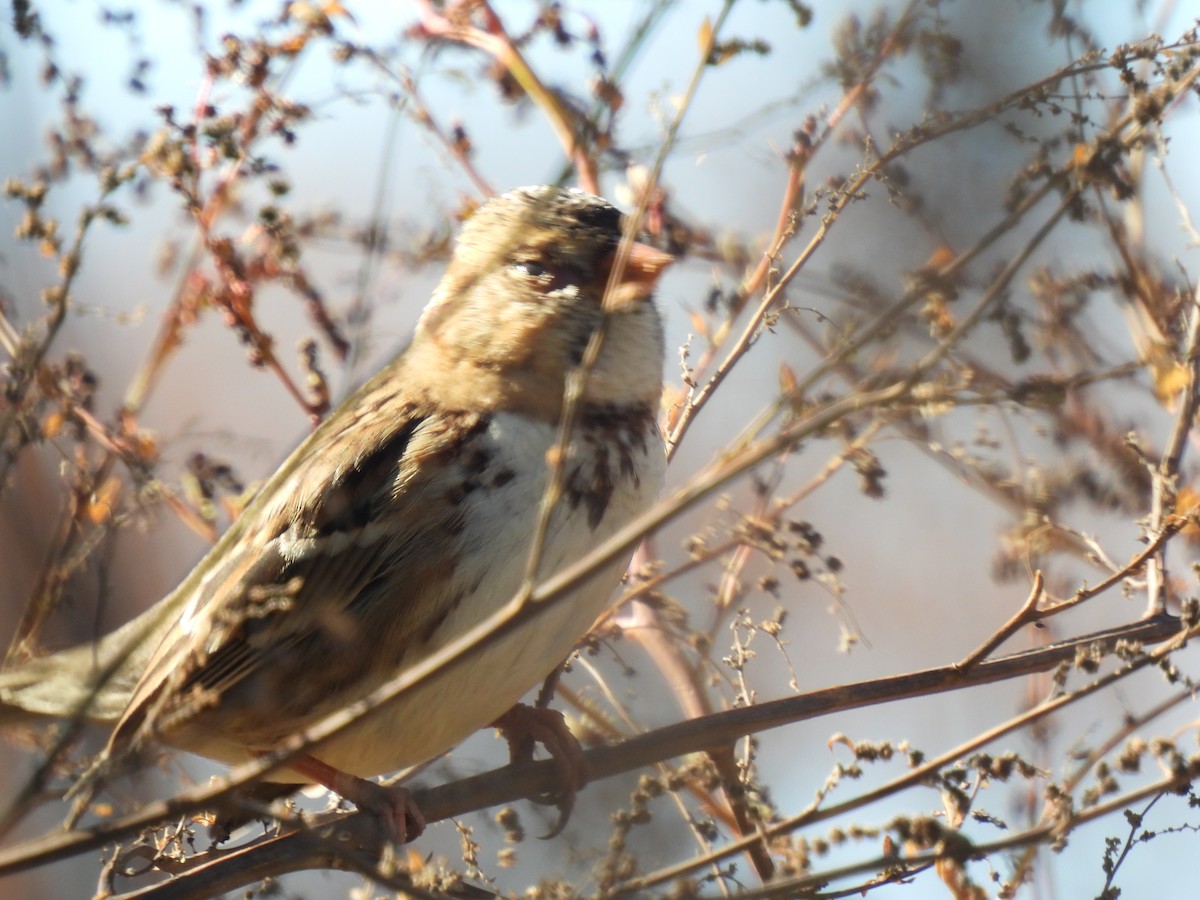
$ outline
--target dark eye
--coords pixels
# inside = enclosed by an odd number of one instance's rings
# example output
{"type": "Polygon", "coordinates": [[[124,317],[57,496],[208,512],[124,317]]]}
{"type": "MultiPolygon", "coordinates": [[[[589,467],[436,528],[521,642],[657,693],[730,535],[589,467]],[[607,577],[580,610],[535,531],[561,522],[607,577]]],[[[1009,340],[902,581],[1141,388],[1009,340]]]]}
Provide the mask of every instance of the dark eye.
{"type": "Polygon", "coordinates": [[[511,269],[521,276],[526,278],[537,279],[542,277],[547,274],[547,269],[538,262],[530,260],[522,260],[511,263],[511,269]]]}

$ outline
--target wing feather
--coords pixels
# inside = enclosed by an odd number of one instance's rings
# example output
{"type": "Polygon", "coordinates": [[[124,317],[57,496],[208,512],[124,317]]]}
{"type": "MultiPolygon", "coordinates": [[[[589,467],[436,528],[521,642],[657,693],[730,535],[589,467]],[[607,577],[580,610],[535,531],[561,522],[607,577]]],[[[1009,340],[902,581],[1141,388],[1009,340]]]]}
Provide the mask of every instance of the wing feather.
{"type": "Polygon", "coordinates": [[[452,537],[459,526],[455,504],[445,502],[461,479],[462,443],[487,425],[486,416],[430,412],[430,406],[409,401],[400,408],[376,377],[297,449],[180,589],[189,591],[179,622],[166,635],[139,682],[109,746],[120,746],[148,730],[177,745],[201,751],[208,728],[235,734],[248,745],[270,744],[381,678],[446,615],[446,599],[454,593],[452,554],[431,552],[430,541],[452,537]],[[326,696],[316,697],[304,687],[314,659],[321,661],[326,696]],[[204,711],[219,703],[222,714],[205,721],[204,711]]]}

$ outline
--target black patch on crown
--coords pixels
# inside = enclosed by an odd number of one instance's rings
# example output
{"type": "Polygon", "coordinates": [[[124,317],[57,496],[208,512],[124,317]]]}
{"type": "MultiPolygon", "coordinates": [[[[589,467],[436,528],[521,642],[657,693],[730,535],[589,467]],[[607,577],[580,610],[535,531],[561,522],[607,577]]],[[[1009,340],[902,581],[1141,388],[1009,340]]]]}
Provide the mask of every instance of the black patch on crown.
{"type": "Polygon", "coordinates": [[[519,188],[497,198],[501,202],[521,196],[529,202],[531,207],[530,214],[531,221],[539,228],[552,228],[581,238],[585,235],[607,246],[615,246],[621,235],[622,213],[603,198],[573,189],[541,186],[528,188],[519,188]]]}

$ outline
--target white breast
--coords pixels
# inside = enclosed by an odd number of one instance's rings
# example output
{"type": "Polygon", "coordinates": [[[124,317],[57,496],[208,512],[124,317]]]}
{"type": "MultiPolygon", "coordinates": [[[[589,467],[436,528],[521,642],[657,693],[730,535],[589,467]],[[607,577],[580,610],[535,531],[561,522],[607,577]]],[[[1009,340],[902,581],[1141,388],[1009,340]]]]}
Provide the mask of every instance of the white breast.
{"type": "MultiPolygon", "coordinates": [[[[315,756],[342,770],[368,777],[418,763],[444,752],[476,730],[487,726],[535,687],[565,658],[611,601],[627,560],[621,558],[605,567],[577,589],[553,603],[505,637],[470,652],[382,710],[317,749],[315,756]]],[[[478,480],[481,485],[463,501],[464,526],[457,538],[455,577],[466,590],[463,599],[436,632],[427,652],[431,652],[480,623],[513,598],[521,587],[547,479],[546,457],[555,442],[555,428],[512,415],[496,414],[488,427],[489,460],[478,480]]],[[[655,502],[665,474],[665,455],[656,433],[637,441],[607,441],[603,448],[611,489],[586,499],[563,497],[552,514],[538,571],[541,581],[584,556],[655,502]]],[[[581,467],[578,482],[593,484],[588,441],[579,441],[567,469],[581,467]]]]}

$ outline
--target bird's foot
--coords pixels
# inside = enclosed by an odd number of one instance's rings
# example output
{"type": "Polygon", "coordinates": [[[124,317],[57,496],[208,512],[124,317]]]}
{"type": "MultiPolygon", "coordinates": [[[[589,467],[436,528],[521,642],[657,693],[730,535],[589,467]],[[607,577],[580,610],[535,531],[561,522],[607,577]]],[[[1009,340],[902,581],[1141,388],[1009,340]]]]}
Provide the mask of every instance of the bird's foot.
{"type": "Polygon", "coordinates": [[[544,839],[556,837],[565,826],[573,809],[577,793],[588,781],[588,768],[582,747],[567,725],[561,711],[517,704],[495,721],[492,726],[501,731],[509,747],[511,762],[516,763],[531,761],[535,743],[541,743],[551,757],[557,773],[558,787],[556,791],[532,798],[537,802],[556,806],[559,812],[558,820],[544,839]]]}
{"type": "Polygon", "coordinates": [[[332,767],[310,756],[302,756],[289,762],[288,767],[321,784],[375,817],[389,838],[399,843],[411,842],[422,834],[426,826],[426,820],[407,789],[400,786],[385,786],[332,767]]]}

